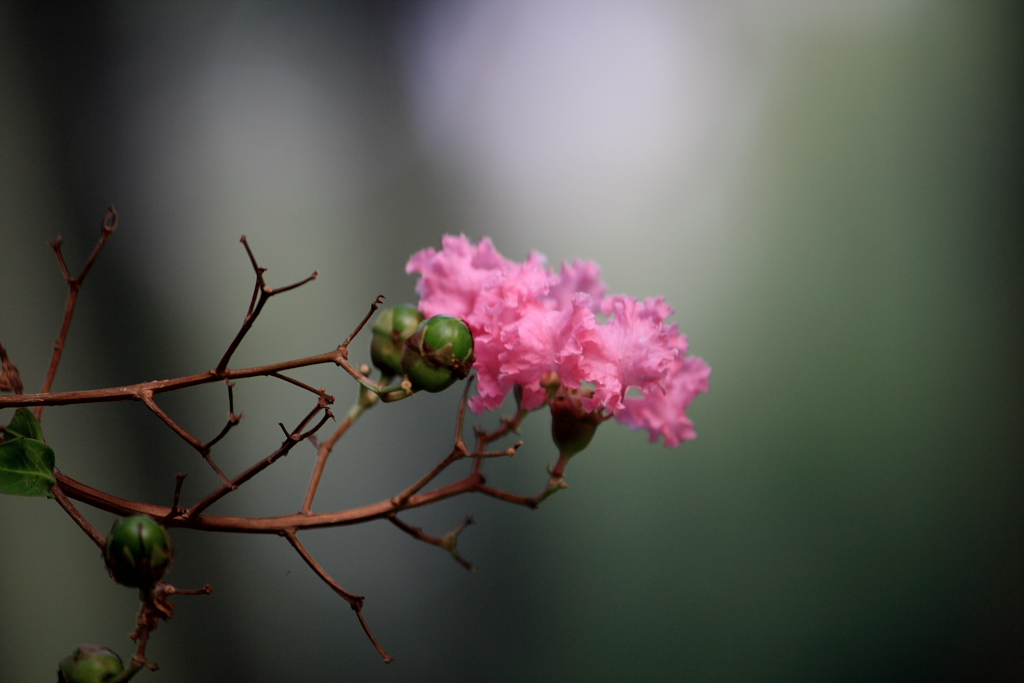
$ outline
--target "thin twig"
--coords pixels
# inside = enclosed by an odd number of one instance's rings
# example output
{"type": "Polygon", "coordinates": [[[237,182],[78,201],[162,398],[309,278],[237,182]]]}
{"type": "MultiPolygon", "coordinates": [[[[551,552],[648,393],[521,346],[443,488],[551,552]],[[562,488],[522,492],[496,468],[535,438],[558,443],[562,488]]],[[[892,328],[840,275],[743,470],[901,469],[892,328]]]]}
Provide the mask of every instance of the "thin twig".
{"type": "Polygon", "coordinates": [[[176,423],[156,402],[151,391],[143,391],[141,399],[146,406],[181,438],[199,453],[216,474],[225,484],[229,482],[228,478],[212,459],[208,445],[201,442],[186,430],[176,423]]]}
{"type": "Polygon", "coordinates": [[[215,444],[221,440],[229,431],[239,423],[243,416],[241,413],[234,413],[233,391],[234,383],[230,381],[225,381],[228,393],[229,413],[227,421],[221,431],[214,437],[203,445],[208,453],[215,444]]]}
{"type": "Polygon", "coordinates": [[[368,322],[372,316],[379,308],[383,303],[386,298],[384,295],[379,295],[372,304],[369,311],[366,315],[353,331],[346,339],[343,343],[340,348],[347,349],[350,344],[368,322]]]}
{"type": "Polygon", "coordinates": [[[171,516],[178,516],[184,511],[180,506],[180,500],[183,484],[187,476],[187,473],[179,473],[175,475],[176,482],[171,509],[171,516]]]}
{"type": "MultiPolygon", "coordinates": [[[[476,448],[477,452],[473,470],[479,473],[482,469],[482,458],[487,455],[484,450],[489,443],[502,437],[509,433],[519,433],[519,429],[523,421],[531,411],[519,409],[513,418],[502,417],[500,426],[491,432],[487,432],[479,428],[474,429],[477,439],[476,448]]],[[[515,444],[513,448],[517,449],[524,443],[520,441],[515,444]]]]}
{"type": "Polygon", "coordinates": [[[90,538],[101,550],[105,548],[106,542],[105,536],[96,529],[81,513],[63,491],[59,483],[57,483],[51,489],[55,499],[60,506],[90,538]]]}
{"type": "Polygon", "coordinates": [[[383,648],[372,632],[362,614],[364,597],[348,592],[329,575],[324,569],[310,554],[300,542],[294,529],[290,529],[280,532],[284,536],[316,575],[347,602],[355,612],[360,623],[365,633],[375,648],[382,657],[385,663],[389,663],[394,660],[383,648]]]}
{"type": "Polygon", "coordinates": [[[477,490],[481,493],[511,503],[534,509],[538,508],[538,503],[535,497],[528,497],[510,493],[505,491],[487,486],[480,486],[477,490]]]}
{"type": "Polygon", "coordinates": [[[400,506],[412,496],[428,484],[449,466],[467,455],[468,451],[462,437],[465,413],[468,399],[468,395],[474,380],[475,376],[471,376],[467,381],[463,391],[457,416],[454,442],[450,453],[438,464],[419,480],[392,499],[396,506],[400,506]]]}
{"type": "Polygon", "coordinates": [[[532,497],[523,496],[484,485],[479,486],[476,490],[486,495],[511,503],[524,506],[535,510],[542,502],[555,493],[568,488],[568,484],[560,477],[552,476],[544,489],[539,493],[532,497]]]}
{"type": "Polygon", "coordinates": [[[355,421],[370,406],[362,401],[360,401],[352,406],[344,419],[329,438],[317,444],[317,459],[301,510],[302,514],[310,514],[313,502],[321,480],[326,464],[335,444],[348,430],[355,421]]]}
{"type": "Polygon", "coordinates": [[[333,404],[335,397],[327,393],[323,387],[318,389],[296,379],[285,375],[279,372],[270,372],[267,376],[276,378],[303,389],[314,394],[329,404],[333,404]]]}
{"type": "MultiPolygon", "coordinates": [[[[392,499],[396,506],[400,506],[412,496],[421,490],[452,464],[466,457],[474,457],[477,463],[483,458],[493,457],[512,456],[522,444],[521,441],[502,451],[489,452],[485,451],[469,452],[462,437],[464,420],[468,401],[468,397],[473,380],[472,376],[466,384],[460,404],[456,424],[455,437],[451,452],[446,457],[419,480],[392,499]]],[[[478,444],[488,443],[478,439],[478,444]]],[[[473,469],[479,473],[478,464],[473,469]]]]}

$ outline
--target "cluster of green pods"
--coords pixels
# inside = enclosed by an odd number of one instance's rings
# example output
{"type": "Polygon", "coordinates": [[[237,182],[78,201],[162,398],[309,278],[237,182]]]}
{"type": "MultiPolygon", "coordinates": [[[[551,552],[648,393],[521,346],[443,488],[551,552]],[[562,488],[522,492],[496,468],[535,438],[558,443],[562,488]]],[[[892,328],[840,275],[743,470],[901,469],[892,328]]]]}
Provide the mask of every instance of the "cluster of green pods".
{"type": "Polygon", "coordinates": [[[468,375],[474,361],[473,335],[468,326],[459,318],[440,314],[427,319],[414,307],[405,305],[383,311],[374,326],[371,344],[371,360],[385,377],[407,377],[414,391],[440,392],[468,375]]]}

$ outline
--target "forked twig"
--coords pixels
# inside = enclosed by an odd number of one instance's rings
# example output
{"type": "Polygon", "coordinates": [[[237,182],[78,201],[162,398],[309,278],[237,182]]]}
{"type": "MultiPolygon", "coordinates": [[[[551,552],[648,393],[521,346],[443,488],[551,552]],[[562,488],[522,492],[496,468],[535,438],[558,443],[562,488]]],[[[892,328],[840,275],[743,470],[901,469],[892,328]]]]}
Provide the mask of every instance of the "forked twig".
{"type": "MultiPolygon", "coordinates": [[[[66,302],[64,315],[60,331],[54,345],[50,363],[40,393],[48,393],[51,388],[61,359],[82,283],[108,240],[118,226],[118,213],[112,205],[103,220],[101,236],[77,277],[72,276],[65,261],[62,250],[62,238],[59,237],[49,245],[54,249],[59,265],[68,287],[68,298],[66,302]]],[[[38,405],[35,410],[35,417],[39,421],[44,405],[38,405]]]]}
{"type": "Polygon", "coordinates": [[[231,358],[245,336],[251,328],[266,302],[272,296],[292,290],[318,278],[318,272],[314,271],[311,275],[302,280],[280,288],[272,288],[267,285],[264,279],[265,267],[259,266],[244,234],[240,239],[245,249],[255,273],[256,279],[252,298],[241,327],[213,372],[220,375],[226,370],[231,358]]]}
{"type": "Polygon", "coordinates": [[[387,518],[395,526],[420,541],[439,547],[448,551],[460,565],[470,571],[475,571],[475,566],[463,557],[457,550],[457,540],[459,536],[466,528],[474,523],[471,515],[467,516],[464,522],[443,537],[428,536],[421,528],[410,525],[399,519],[395,514],[387,518]]]}
{"type": "Polygon", "coordinates": [[[190,433],[179,425],[155,402],[152,391],[143,391],[141,398],[144,404],[176,434],[198,452],[221,480],[225,483],[229,482],[228,478],[212,459],[209,446],[201,442],[190,433]]]}
{"type": "MultiPolygon", "coordinates": [[[[513,456],[518,449],[522,445],[521,441],[502,451],[493,451],[489,452],[480,450],[470,453],[467,448],[462,437],[465,414],[468,402],[468,397],[474,377],[470,377],[467,381],[460,404],[457,420],[454,443],[448,456],[426,474],[419,480],[392,499],[396,507],[403,505],[409,498],[421,490],[452,464],[466,457],[473,457],[476,461],[474,472],[480,472],[479,463],[482,458],[513,456]]],[[[484,445],[497,436],[491,436],[482,441],[478,432],[478,446],[484,445]]]]}
{"type": "Polygon", "coordinates": [[[191,517],[197,517],[208,507],[229,493],[235,490],[271,465],[279,459],[289,453],[292,448],[317,432],[333,415],[328,407],[320,400],[317,406],[302,420],[295,430],[287,434],[280,447],[268,456],[259,461],[234,479],[226,482],[187,511],[184,516],[191,517]],[[302,432],[321,410],[323,414],[318,422],[307,431],[302,432]]]}
{"type": "Polygon", "coordinates": [[[233,391],[234,383],[230,381],[224,381],[228,392],[229,413],[228,418],[224,426],[218,434],[210,440],[203,444],[204,448],[209,452],[215,444],[221,440],[232,428],[239,424],[243,416],[241,413],[235,413],[234,408],[233,391]]]}

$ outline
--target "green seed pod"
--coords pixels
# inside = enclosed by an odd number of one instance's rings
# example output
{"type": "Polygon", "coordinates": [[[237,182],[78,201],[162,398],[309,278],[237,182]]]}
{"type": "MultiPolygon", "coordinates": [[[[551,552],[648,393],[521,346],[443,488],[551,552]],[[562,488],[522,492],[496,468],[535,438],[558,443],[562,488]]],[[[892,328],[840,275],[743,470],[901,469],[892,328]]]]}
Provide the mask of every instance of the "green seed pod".
{"type": "Polygon", "coordinates": [[[472,333],[461,319],[439,314],[423,322],[407,341],[402,354],[402,372],[410,381],[413,389],[434,392],[442,391],[459,379],[466,378],[474,362],[472,333]]]}
{"type": "Polygon", "coordinates": [[[60,660],[58,683],[105,683],[124,671],[123,663],[119,656],[108,648],[92,645],[82,645],[73,652],[60,660]]]}
{"type": "Polygon", "coordinates": [[[567,458],[585,449],[591,441],[601,421],[601,417],[594,413],[585,413],[571,400],[563,396],[558,396],[549,404],[552,418],[551,427],[552,438],[561,455],[567,458]]]}
{"type": "Polygon", "coordinates": [[[403,305],[382,312],[372,329],[371,358],[374,365],[386,376],[392,377],[401,374],[401,362],[402,350],[406,341],[423,321],[424,317],[420,311],[410,305],[403,305]]]}
{"type": "Polygon", "coordinates": [[[148,515],[135,515],[130,517],[120,519],[115,522],[106,540],[104,551],[104,558],[112,579],[125,586],[143,588],[150,588],[161,579],[169,568],[173,557],[173,549],[168,531],[148,515]]]}

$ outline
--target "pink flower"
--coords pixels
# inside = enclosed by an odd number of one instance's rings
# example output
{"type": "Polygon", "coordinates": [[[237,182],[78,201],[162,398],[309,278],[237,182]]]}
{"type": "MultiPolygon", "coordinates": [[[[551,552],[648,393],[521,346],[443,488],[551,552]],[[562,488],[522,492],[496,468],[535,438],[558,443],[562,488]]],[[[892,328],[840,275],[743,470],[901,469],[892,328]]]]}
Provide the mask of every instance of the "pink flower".
{"type": "Polygon", "coordinates": [[[688,345],[675,326],[664,323],[673,311],[660,297],[641,302],[623,295],[607,297],[597,264],[586,261],[565,262],[557,273],[546,267],[544,257],[534,252],[521,264],[502,257],[487,237],[475,246],[464,236],[444,236],[441,251],[428,248],[412,256],[405,270],[421,274],[416,288],[421,297],[419,308],[427,317],[444,313],[462,318],[474,333],[478,393],[469,404],[476,413],[499,408],[511,390],[521,388],[520,406],[529,411],[552,401],[545,378],[556,377],[560,386],[576,395],[581,409],[602,419],[613,416],[631,427],[647,429],[653,442],[661,436],[669,447],[696,436],[685,410],[696,393],[707,391],[709,369],[701,359],[685,357],[688,345]]]}

